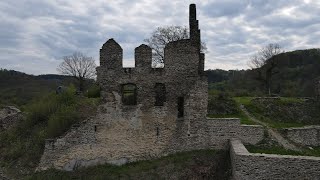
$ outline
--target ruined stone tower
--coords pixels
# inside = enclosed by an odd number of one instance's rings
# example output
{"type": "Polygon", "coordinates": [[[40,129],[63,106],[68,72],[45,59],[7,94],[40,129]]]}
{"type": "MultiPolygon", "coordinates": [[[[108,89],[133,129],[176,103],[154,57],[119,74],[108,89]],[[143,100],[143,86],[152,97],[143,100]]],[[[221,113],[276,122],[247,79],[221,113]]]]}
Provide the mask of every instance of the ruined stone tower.
{"type": "Polygon", "coordinates": [[[130,113],[129,119],[135,116],[138,110],[142,112],[138,117],[143,119],[146,118],[149,123],[155,113],[165,114],[166,118],[171,117],[173,122],[177,117],[190,120],[196,118],[205,118],[207,111],[207,79],[204,73],[204,54],[200,52],[200,31],[198,25],[198,21],[196,18],[196,8],[195,4],[191,4],[189,21],[190,27],[190,39],[187,39],[171,42],[166,45],[164,52],[164,68],[152,68],[152,49],[146,45],[143,44],[135,49],[135,68],[122,68],[122,62],[123,52],[121,47],[114,39],[110,39],[104,44],[100,50],[100,67],[97,68],[98,80],[102,90],[102,97],[104,102],[118,104],[123,113],[130,113]],[[196,107],[197,111],[193,111],[194,107],[196,107]]]}
{"type": "MultiPolygon", "coordinates": [[[[201,41],[195,5],[191,3],[189,20],[190,28],[190,39],[179,40],[166,44],[164,51],[164,68],[152,68],[152,49],[143,44],[135,49],[135,68],[122,68],[123,49],[114,39],[109,39],[100,50],[100,65],[97,69],[97,80],[100,85],[102,102],[96,116],[72,127],[64,136],[54,140],[47,140],[44,153],[38,169],[54,168],[68,170],[73,170],[79,167],[83,167],[106,163],[119,164],[163,156],[176,152],[200,149],[227,149],[229,139],[238,136],[242,129],[246,132],[248,127],[241,128],[239,119],[231,119],[213,120],[207,119],[208,85],[206,76],[204,72],[204,55],[200,50],[201,41]]],[[[257,142],[264,131],[251,131],[254,135],[259,134],[258,138],[249,138],[250,142],[257,142]]]]}

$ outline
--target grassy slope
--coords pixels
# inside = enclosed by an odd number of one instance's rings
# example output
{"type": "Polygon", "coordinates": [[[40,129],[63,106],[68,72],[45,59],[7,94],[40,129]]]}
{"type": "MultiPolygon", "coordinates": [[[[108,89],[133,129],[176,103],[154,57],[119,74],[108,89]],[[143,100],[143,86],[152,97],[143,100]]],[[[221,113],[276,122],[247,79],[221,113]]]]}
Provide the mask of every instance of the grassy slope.
{"type": "MultiPolygon", "coordinates": [[[[254,97],[235,97],[236,102],[239,104],[243,104],[251,114],[255,116],[256,118],[269,124],[270,127],[281,129],[281,128],[294,127],[301,127],[307,125],[320,124],[320,119],[314,116],[310,118],[313,121],[297,121],[302,117],[297,116],[293,116],[288,110],[282,112],[281,109],[288,109],[288,107],[299,105],[299,106],[303,106],[305,102],[301,98],[287,97],[282,97],[278,100],[273,102],[269,102],[268,104],[254,103],[253,102],[254,97]]],[[[299,114],[306,114],[310,115],[311,113],[302,108],[300,109],[301,113],[299,114]]],[[[315,107],[309,107],[312,108],[317,108],[315,107]]]]}
{"type": "MultiPolygon", "coordinates": [[[[311,156],[316,156],[320,157],[320,147],[314,147],[310,149],[306,147],[302,148],[303,149],[301,152],[289,150],[287,150],[278,144],[274,142],[271,142],[270,138],[266,137],[266,139],[258,144],[256,145],[246,145],[246,149],[247,148],[249,152],[254,153],[276,154],[283,155],[288,155],[311,156]]],[[[278,122],[269,118],[275,115],[270,115],[269,117],[265,115],[263,109],[260,109],[254,106],[251,101],[255,97],[235,97],[234,99],[236,100],[238,104],[242,104],[255,116],[260,120],[265,122],[269,124],[271,127],[280,129],[282,128],[293,127],[297,127],[304,126],[305,124],[297,122],[278,122]]],[[[284,106],[289,105],[293,103],[301,103],[305,102],[303,100],[299,98],[285,97],[281,97],[279,102],[276,104],[280,105],[279,104],[284,106]]]]}
{"type": "Polygon", "coordinates": [[[67,179],[222,179],[228,179],[230,171],[230,163],[228,159],[228,152],[223,151],[205,150],[196,150],[198,151],[183,152],[153,160],[144,161],[140,161],[121,166],[103,165],[77,170],[73,172],[69,172],[54,170],[49,170],[31,175],[27,179],[67,179]]]}
{"type": "Polygon", "coordinates": [[[49,94],[30,103],[26,109],[26,118],[15,127],[3,132],[0,132],[0,166],[5,167],[13,177],[19,177],[24,174],[32,172],[37,165],[43,152],[44,144],[45,139],[57,137],[67,131],[72,124],[79,122],[85,119],[96,112],[97,99],[84,97],[75,95],[75,89],[70,87],[67,91],[59,95],[53,94],[49,94]]]}
{"type": "Polygon", "coordinates": [[[208,113],[210,114],[206,115],[210,118],[240,118],[241,124],[253,125],[257,124],[256,123],[250,120],[249,117],[240,110],[240,103],[239,103],[233,98],[226,96],[218,97],[222,95],[216,95],[218,94],[214,91],[210,90],[209,93],[208,113]]]}

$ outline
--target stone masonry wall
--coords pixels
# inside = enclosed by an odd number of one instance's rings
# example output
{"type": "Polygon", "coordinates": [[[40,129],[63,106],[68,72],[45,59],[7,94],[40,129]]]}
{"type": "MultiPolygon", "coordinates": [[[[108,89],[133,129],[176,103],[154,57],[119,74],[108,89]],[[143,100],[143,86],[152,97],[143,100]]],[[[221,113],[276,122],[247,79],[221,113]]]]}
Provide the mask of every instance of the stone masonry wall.
{"type": "Polygon", "coordinates": [[[295,128],[286,128],[285,131],[286,137],[292,141],[298,144],[308,146],[320,146],[320,126],[305,126],[307,127],[295,128]]]}
{"type": "MultiPolygon", "coordinates": [[[[150,159],[182,151],[186,151],[200,149],[229,149],[229,139],[238,137],[245,138],[240,136],[238,130],[242,127],[239,119],[208,119],[194,121],[190,125],[189,121],[181,119],[173,123],[158,121],[158,133],[155,125],[152,123],[143,126],[140,120],[134,118],[129,121],[122,119],[115,119],[111,122],[104,118],[109,115],[100,113],[98,117],[89,119],[78,126],[74,126],[65,136],[55,140],[47,140],[44,153],[39,164],[38,170],[44,170],[50,168],[62,169],[69,171],[82,167],[86,167],[100,164],[109,163],[119,165],[133,161],[150,159]]],[[[263,128],[252,126],[250,130],[263,133],[263,128]]],[[[157,112],[157,116],[160,118],[167,109],[163,109],[157,112]]],[[[254,139],[255,135],[250,136],[249,134],[245,137],[249,143],[249,139],[254,139]]]]}
{"type": "Polygon", "coordinates": [[[262,140],[264,139],[264,127],[260,125],[241,125],[239,129],[238,130],[238,138],[245,144],[252,144],[254,145],[258,143],[262,140]]]}
{"type": "Polygon", "coordinates": [[[300,180],[304,179],[313,180],[320,180],[320,157],[295,156],[285,155],[258,154],[249,153],[240,140],[234,139],[230,141],[231,146],[230,151],[231,158],[232,170],[233,179],[238,180],[261,179],[294,180],[300,180]]]}

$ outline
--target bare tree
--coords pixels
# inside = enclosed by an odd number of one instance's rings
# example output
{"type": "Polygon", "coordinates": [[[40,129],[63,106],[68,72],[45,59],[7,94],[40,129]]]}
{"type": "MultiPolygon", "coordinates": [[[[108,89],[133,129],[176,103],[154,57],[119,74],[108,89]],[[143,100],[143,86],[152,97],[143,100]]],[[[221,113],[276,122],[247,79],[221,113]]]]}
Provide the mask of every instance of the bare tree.
{"type": "Polygon", "coordinates": [[[80,52],[74,52],[72,55],[63,57],[63,62],[58,66],[57,71],[61,73],[61,74],[73,76],[75,78],[79,81],[79,90],[83,92],[84,84],[85,80],[87,79],[94,78],[96,74],[96,65],[93,58],[91,57],[86,56],[80,52]]]}
{"type": "MultiPolygon", "coordinates": [[[[153,61],[154,65],[158,66],[162,66],[164,62],[164,47],[170,42],[179,40],[184,39],[188,39],[189,37],[189,30],[187,27],[177,26],[168,26],[164,27],[159,27],[152,33],[150,38],[144,40],[153,50],[153,61]]],[[[207,48],[206,49],[206,44],[202,42],[201,45],[201,50],[202,52],[206,52],[207,48]]]]}
{"type": "Polygon", "coordinates": [[[257,69],[258,75],[257,79],[261,81],[265,84],[266,91],[270,97],[271,94],[271,84],[272,76],[280,72],[274,71],[277,66],[278,61],[275,57],[279,54],[284,52],[284,51],[279,44],[268,44],[268,45],[260,49],[257,53],[252,56],[248,64],[252,69],[257,69]]]}

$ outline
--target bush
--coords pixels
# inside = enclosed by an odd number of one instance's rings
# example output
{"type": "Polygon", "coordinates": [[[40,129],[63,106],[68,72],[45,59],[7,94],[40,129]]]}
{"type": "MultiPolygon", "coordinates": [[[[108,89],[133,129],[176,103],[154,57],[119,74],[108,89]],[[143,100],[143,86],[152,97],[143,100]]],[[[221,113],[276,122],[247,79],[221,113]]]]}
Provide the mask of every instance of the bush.
{"type": "Polygon", "coordinates": [[[57,112],[51,115],[48,121],[47,132],[47,137],[51,138],[56,137],[62,134],[67,130],[69,129],[71,125],[79,121],[79,114],[76,110],[75,106],[64,106],[66,107],[61,107],[57,112]]]}
{"type": "Polygon", "coordinates": [[[88,98],[96,98],[100,97],[100,87],[98,85],[94,85],[92,86],[87,90],[86,95],[88,98]]]}
{"type": "Polygon", "coordinates": [[[66,91],[58,95],[54,94],[51,94],[47,95],[40,99],[38,99],[31,104],[31,105],[27,106],[26,110],[28,114],[27,115],[27,121],[28,127],[30,127],[40,122],[43,122],[48,121],[50,116],[61,108],[61,106],[68,106],[74,104],[76,101],[75,91],[76,91],[74,86],[69,86],[66,91]]]}

